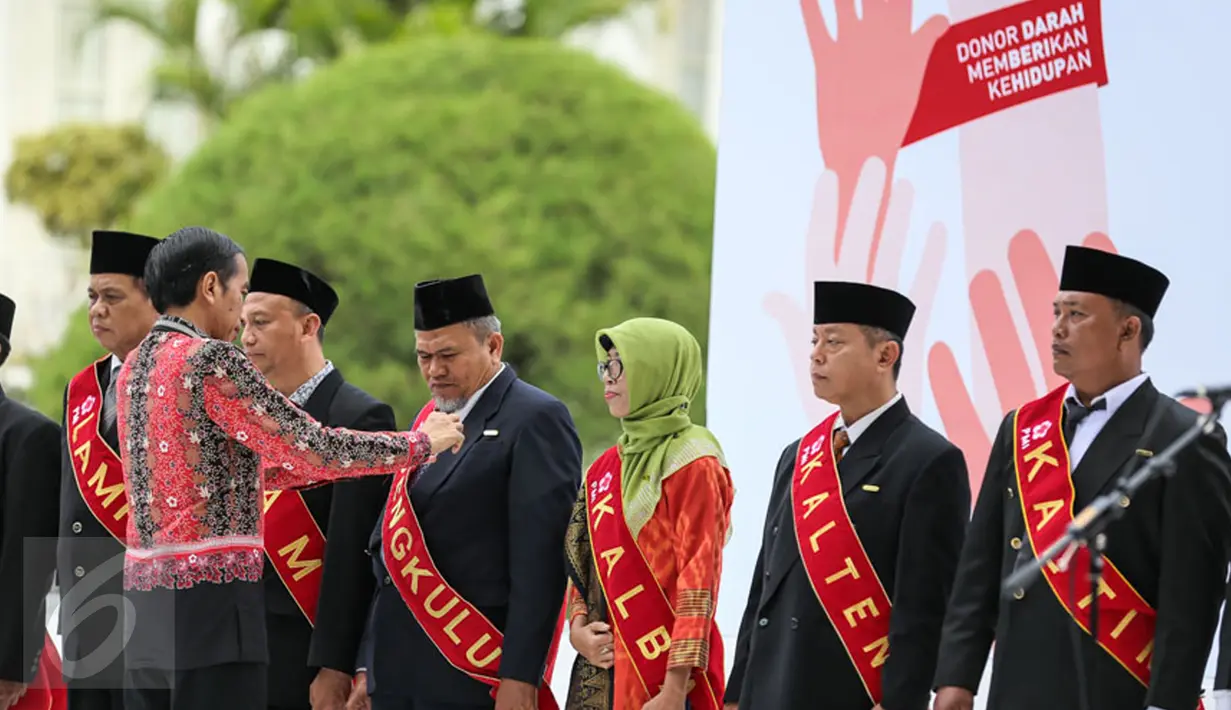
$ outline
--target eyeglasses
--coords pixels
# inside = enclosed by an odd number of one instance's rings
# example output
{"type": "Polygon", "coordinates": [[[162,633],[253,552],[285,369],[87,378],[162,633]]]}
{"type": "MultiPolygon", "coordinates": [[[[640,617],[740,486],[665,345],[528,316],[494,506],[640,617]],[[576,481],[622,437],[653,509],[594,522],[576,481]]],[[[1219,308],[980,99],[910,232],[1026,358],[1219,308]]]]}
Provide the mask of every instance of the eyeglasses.
{"type": "Polygon", "coordinates": [[[597,367],[598,375],[601,380],[605,381],[609,380],[613,382],[619,380],[624,371],[624,368],[621,360],[616,357],[605,362],[599,363],[597,367]]]}

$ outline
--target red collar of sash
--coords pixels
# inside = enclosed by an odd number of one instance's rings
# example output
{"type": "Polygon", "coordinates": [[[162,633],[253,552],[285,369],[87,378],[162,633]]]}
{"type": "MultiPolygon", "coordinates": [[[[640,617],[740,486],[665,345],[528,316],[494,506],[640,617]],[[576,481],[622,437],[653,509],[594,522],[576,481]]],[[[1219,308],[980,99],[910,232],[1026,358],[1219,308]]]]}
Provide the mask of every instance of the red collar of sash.
{"type": "Polygon", "coordinates": [[[102,411],[103,393],[97,372],[98,366],[112,356],[107,356],[81,371],[70,380],[67,393],[65,434],[75,481],[80,495],[94,517],[118,542],[126,543],[129,506],[124,487],[123,467],[120,455],[107,443],[100,430],[102,411]]]}

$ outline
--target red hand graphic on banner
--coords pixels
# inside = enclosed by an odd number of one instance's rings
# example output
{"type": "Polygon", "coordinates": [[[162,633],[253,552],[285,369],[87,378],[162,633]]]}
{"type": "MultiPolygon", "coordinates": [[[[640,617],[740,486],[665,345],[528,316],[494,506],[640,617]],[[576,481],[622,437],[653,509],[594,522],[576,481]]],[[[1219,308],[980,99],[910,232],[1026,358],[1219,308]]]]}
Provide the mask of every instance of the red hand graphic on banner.
{"type": "MultiPolygon", "coordinates": [[[[950,347],[945,342],[937,342],[929,352],[928,369],[931,386],[946,434],[964,452],[970,472],[972,490],[979,490],[991,445],[990,432],[994,432],[1003,414],[1059,386],[1063,381],[1051,369],[1051,343],[1052,315],[1049,307],[1059,288],[1059,276],[1039,236],[1029,229],[1017,233],[1010,242],[1008,260],[1020,301],[1027,316],[1028,345],[1024,345],[1013,322],[1005,291],[998,276],[991,270],[980,271],[971,282],[969,294],[980,340],[990,366],[1001,412],[993,421],[982,421],[950,347]],[[1028,360],[1027,347],[1035,349],[1044,374],[1043,387],[1036,387],[1028,360]]],[[[1091,233],[1083,242],[1085,246],[1115,253],[1114,243],[1103,233],[1091,233]]]]}
{"type": "MultiPolygon", "coordinates": [[[[783,292],[771,292],[764,298],[764,309],[778,323],[786,344],[802,405],[811,423],[818,423],[835,410],[832,404],[814,397],[809,372],[813,282],[821,280],[838,280],[869,282],[865,275],[872,271],[871,283],[905,292],[905,288],[899,285],[902,255],[905,249],[914,194],[912,186],[905,180],[895,182],[886,207],[882,207],[882,186],[885,181],[885,166],[878,158],[871,158],[864,164],[849,208],[849,219],[845,225],[845,243],[838,259],[834,259],[833,247],[839,233],[839,177],[829,169],[817,179],[807,239],[804,282],[805,305],[783,292]],[[871,245],[876,233],[877,215],[884,212],[883,247],[874,262],[871,256],[871,245]]],[[[899,389],[909,402],[921,402],[923,387],[923,359],[921,355],[944,260],[947,234],[943,225],[935,222],[928,233],[921,262],[908,294],[917,307],[916,314],[904,345],[903,367],[899,379],[899,389]]]]}
{"type": "MultiPolygon", "coordinates": [[[[840,206],[832,257],[836,260],[841,249],[847,216],[864,161],[874,156],[887,166],[886,175],[892,177],[894,162],[915,110],[923,77],[933,45],[948,27],[948,21],[941,15],[930,17],[918,30],[911,32],[913,0],[864,0],[862,18],[856,15],[854,0],[835,0],[836,34],[827,27],[816,0],[800,0],[804,22],[814,62],[819,143],[826,167],[838,174],[840,206]]],[[[879,232],[886,204],[878,214],[869,254],[868,271],[859,280],[871,279],[879,245],[879,232]]]]}

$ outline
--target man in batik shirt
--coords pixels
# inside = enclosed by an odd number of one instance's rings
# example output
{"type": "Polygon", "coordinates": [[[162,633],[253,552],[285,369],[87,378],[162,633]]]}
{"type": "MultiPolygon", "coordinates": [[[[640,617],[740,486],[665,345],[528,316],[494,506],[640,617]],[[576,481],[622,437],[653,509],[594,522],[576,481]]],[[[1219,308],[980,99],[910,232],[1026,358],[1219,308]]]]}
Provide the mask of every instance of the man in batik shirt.
{"type": "Polygon", "coordinates": [[[246,258],[233,240],[205,228],[189,227],[172,234],[152,251],[144,276],[148,292],[162,317],[120,371],[118,399],[121,443],[130,508],[124,594],[142,620],[126,648],[126,707],[130,709],[263,710],[266,706],[266,666],[268,658],[261,580],[264,567],[263,502],[265,489],[297,488],[358,475],[385,475],[418,467],[432,454],[461,444],[462,434],[458,417],[441,414],[424,423],[417,432],[364,433],[324,427],[270,386],[242,351],[233,344],[248,283],[246,258]]]}

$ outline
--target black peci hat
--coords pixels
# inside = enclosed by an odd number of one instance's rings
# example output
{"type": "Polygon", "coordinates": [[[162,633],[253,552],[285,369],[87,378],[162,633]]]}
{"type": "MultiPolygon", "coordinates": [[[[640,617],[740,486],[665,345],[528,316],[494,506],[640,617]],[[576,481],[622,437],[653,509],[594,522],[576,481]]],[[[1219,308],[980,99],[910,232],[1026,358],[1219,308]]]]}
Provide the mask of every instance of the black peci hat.
{"type": "Polygon", "coordinates": [[[309,271],[287,263],[271,259],[258,258],[254,264],[250,280],[249,292],[260,292],[286,296],[305,305],[320,317],[322,327],[327,323],[339,304],[339,298],[335,290],[325,281],[309,271]]]}
{"type": "Polygon", "coordinates": [[[1059,286],[1060,291],[1094,293],[1126,303],[1137,308],[1153,319],[1169,286],[1169,279],[1160,271],[1142,262],[1110,252],[1078,246],[1067,246],[1059,286]]]}
{"type": "Polygon", "coordinates": [[[835,281],[822,281],[814,283],[814,325],[848,323],[881,328],[904,340],[916,309],[915,305],[905,296],[895,291],[864,283],[835,281]]]}
{"type": "Polygon", "coordinates": [[[474,319],[494,315],[495,311],[489,299],[482,276],[475,274],[457,278],[426,281],[416,284],[414,294],[414,326],[416,330],[425,331],[435,330],[474,319]]]}
{"type": "Polygon", "coordinates": [[[145,265],[150,253],[160,240],[144,235],[118,231],[97,230],[93,232],[89,272],[91,275],[109,273],[124,274],[143,279],[145,265]]]}

